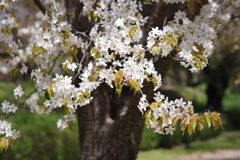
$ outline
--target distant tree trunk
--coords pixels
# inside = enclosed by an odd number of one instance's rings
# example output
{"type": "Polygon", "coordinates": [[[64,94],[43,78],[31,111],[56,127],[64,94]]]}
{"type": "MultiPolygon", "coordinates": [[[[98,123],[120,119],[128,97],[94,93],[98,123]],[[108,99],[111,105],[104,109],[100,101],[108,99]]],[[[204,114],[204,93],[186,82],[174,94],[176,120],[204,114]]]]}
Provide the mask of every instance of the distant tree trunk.
{"type": "Polygon", "coordinates": [[[233,52],[235,53],[230,53],[224,56],[221,61],[216,68],[211,69],[213,68],[208,67],[205,72],[207,79],[207,87],[206,92],[208,100],[207,103],[207,109],[211,111],[216,111],[220,112],[223,110],[223,106],[222,102],[225,94],[226,89],[227,89],[232,72],[235,68],[239,67],[240,64],[239,59],[239,53],[237,52],[233,52]]]}
{"type": "Polygon", "coordinates": [[[223,106],[222,102],[225,92],[226,88],[228,87],[228,83],[230,78],[230,76],[226,69],[220,64],[218,68],[214,69],[209,71],[208,76],[209,82],[208,80],[206,92],[207,96],[207,109],[211,111],[216,111],[220,112],[223,110],[223,106]]]}
{"type": "MultiPolygon", "coordinates": [[[[137,106],[141,95],[137,94],[134,95],[132,90],[128,87],[124,87],[121,96],[119,96],[114,92],[116,91],[105,84],[101,84],[92,94],[93,98],[92,102],[86,106],[78,108],[77,112],[78,116],[79,133],[80,141],[80,148],[81,160],[135,160],[138,152],[144,125],[144,120],[137,106]]],[[[176,12],[180,5],[163,5],[159,6],[157,5],[146,6],[148,9],[144,16],[149,15],[150,17],[144,29],[142,43],[146,45],[146,39],[149,28],[157,26],[162,29],[163,25],[166,16],[168,21],[172,20],[175,12],[176,12]]],[[[75,18],[69,16],[68,21],[73,24],[73,26],[76,30],[89,33],[90,30],[94,24],[93,22],[88,22],[87,17],[82,14],[82,5],[76,0],[66,1],[67,12],[74,12],[76,16],[75,18]]],[[[168,69],[172,61],[171,56],[159,58],[155,61],[155,68],[160,74],[164,75],[168,69]]],[[[148,101],[153,95],[153,87],[151,83],[146,83],[142,90],[147,95],[148,101]]],[[[89,55],[89,51],[83,51],[79,51],[79,60],[82,56],[82,52],[89,55]]],[[[89,60],[88,55],[86,55],[83,64],[84,65],[88,64],[89,60]]],[[[197,12],[188,12],[190,18],[195,16],[197,12]]],[[[147,54],[146,58],[152,58],[151,54],[147,54]]],[[[79,80],[76,80],[75,85],[78,85],[79,80]]],[[[199,10],[199,5],[197,10],[199,10]]]]}

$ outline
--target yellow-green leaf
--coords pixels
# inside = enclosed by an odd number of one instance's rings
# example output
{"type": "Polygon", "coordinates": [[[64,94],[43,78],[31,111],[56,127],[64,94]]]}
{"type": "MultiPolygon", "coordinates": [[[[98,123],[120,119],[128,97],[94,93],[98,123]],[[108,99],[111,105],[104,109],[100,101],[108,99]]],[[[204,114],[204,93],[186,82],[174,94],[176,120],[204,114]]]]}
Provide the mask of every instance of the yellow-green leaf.
{"type": "Polygon", "coordinates": [[[68,15],[72,16],[73,18],[77,17],[74,15],[76,14],[72,12],[68,12],[68,15]]]}
{"type": "Polygon", "coordinates": [[[9,146],[9,142],[7,138],[5,137],[3,137],[1,141],[1,145],[4,150],[7,150],[9,146]]]}
{"type": "Polygon", "coordinates": [[[116,87],[116,91],[120,97],[121,94],[123,85],[119,84],[117,84],[116,87]]]}
{"type": "Polygon", "coordinates": [[[178,121],[181,117],[180,115],[177,115],[172,118],[172,123],[175,128],[178,121]]]}
{"type": "Polygon", "coordinates": [[[16,28],[20,28],[21,26],[21,24],[17,22],[15,22],[15,24],[16,28]]]}
{"type": "Polygon", "coordinates": [[[1,4],[0,7],[0,12],[2,12],[4,10],[5,6],[6,5],[1,4]]]}
{"type": "Polygon", "coordinates": [[[44,47],[40,47],[36,46],[32,48],[32,53],[33,57],[40,55],[46,52],[46,49],[44,47]]]}
{"type": "Polygon", "coordinates": [[[50,84],[47,88],[47,92],[50,99],[52,99],[54,95],[53,88],[52,90],[52,85],[50,84]]]}
{"type": "Polygon", "coordinates": [[[72,45],[69,50],[69,53],[74,56],[76,56],[78,52],[78,49],[76,45],[72,45]]]}
{"type": "Polygon", "coordinates": [[[69,63],[69,62],[65,63],[64,63],[62,68],[64,69],[62,70],[69,72],[68,67],[67,67],[69,63]]]}
{"type": "Polygon", "coordinates": [[[134,79],[130,79],[129,81],[130,85],[134,90],[134,94],[138,92],[140,90],[140,86],[139,82],[134,79]]]}
{"type": "Polygon", "coordinates": [[[194,118],[191,120],[193,132],[195,132],[195,129],[197,125],[197,120],[198,119],[194,118]]]}
{"type": "Polygon", "coordinates": [[[211,124],[211,120],[209,115],[205,115],[206,120],[209,128],[210,128],[211,124]]]}
{"type": "Polygon", "coordinates": [[[93,14],[93,12],[91,10],[88,14],[88,20],[91,21],[93,14]]]}
{"type": "Polygon", "coordinates": [[[185,118],[181,121],[180,125],[180,129],[182,130],[183,133],[181,134],[184,135],[185,131],[186,123],[185,125],[186,118],[185,118]]]}
{"type": "Polygon", "coordinates": [[[160,0],[159,2],[159,6],[163,4],[163,0],[160,0]]]}
{"type": "Polygon", "coordinates": [[[93,18],[96,23],[98,20],[98,15],[95,13],[93,13],[93,18]]]}
{"type": "Polygon", "coordinates": [[[194,110],[193,106],[189,106],[188,110],[190,115],[193,115],[194,114],[194,110]]]}
{"type": "Polygon", "coordinates": [[[163,127],[163,118],[161,118],[158,120],[158,124],[161,130],[163,127]]]}
{"type": "Polygon", "coordinates": [[[152,82],[154,86],[154,88],[158,86],[159,84],[156,78],[155,77],[151,79],[152,82]]]}
{"type": "Polygon", "coordinates": [[[156,54],[161,54],[161,49],[157,46],[156,45],[151,48],[153,52],[158,53],[156,54]]]}
{"type": "Polygon", "coordinates": [[[62,44],[63,48],[66,49],[68,47],[69,43],[68,41],[64,40],[63,39],[62,44]]]}
{"type": "Polygon", "coordinates": [[[191,136],[193,132],[193,128],[192,123],[189,123],[188,128],[188,134],[191,136]]]}
{"type": "Polygon", "coordinates": [[[204,119],[200,118],[197,119],[198,123],[198,125],[200,132],[204,127],[204,119]]]}
{"type": "Polygon", "coordinates": [[[146,118],[150,116],[151,116],[151,110],[149,109],[142,117],[142,118],[146,118]]]}
{"type": "Polygon", "coordinates": [[[202,5],[201,0],[196,0],[198,3],[202,5]]]}
{"type": "Polygon", "coordinates": [[[153,109],[156,109],[158,107],[158,103],[156,102],[152,102],[154,103],[151,103],[150,107],[153,109]]]}
{"type": "Polygon", "coordinates": [[[197,56],[207,64],[208,64],[208,59],[205,57],[199,54],[197,56]]]}
{"type": "Polygon", "coordinates": [[[76,129],[76,124],[74,122],[70,121],[66,122],[68,123],[68,128],[72,131],[74,131],[75,127],[76,129]]]}
{"type": "Polygon", "coordinates": [[[95,48],[97,47],[93,47],[90,52],[91,53],[91,57],[92,55],[95,59],[100,58],[101,58],[100,52],[95,48]]]}
{"type": "Polygon", "coordinates": [[[14,49],[10,47],[8,48],[7,49],[7,53],[11,54],[14,49]]]}
{"type": "Polygon", "coordinates": [[[8,140],[11,147],[13,149],[14,144],[14,140],[10,137],[8,137],[8,140]]]}
{"type": "Polygon", "coordinates": [[[10,72],[13,77],[17,77],[16,76],[19,70],[19,68],[15,68],[10,71],[10,72]]]}
{"type": "Polygon", "coordinates": [[[194,10],[194,4],[193,0],[190,0],[189,2],[188,0],[187,7],[192,10],[193,8],[194,10]]]}
{"type": "Polygon", "coordinates": [[[200,59],[198,58],[196,58],[196,65],[199,71],[202,69],[202,63],[200,59]]]}
{"type": "Polygon", "coordinates": [[[62,106],[64,107],[64,113],[68,115],[70,114],[71,108],[66,106],[67,105],[62,106]]]}
{"type": "Polygon", "coordinates": [[[129,35],[132,41],[133,39],[134,41],[134,37],[135,33],[133,30],[129,30],[129,35]]]}

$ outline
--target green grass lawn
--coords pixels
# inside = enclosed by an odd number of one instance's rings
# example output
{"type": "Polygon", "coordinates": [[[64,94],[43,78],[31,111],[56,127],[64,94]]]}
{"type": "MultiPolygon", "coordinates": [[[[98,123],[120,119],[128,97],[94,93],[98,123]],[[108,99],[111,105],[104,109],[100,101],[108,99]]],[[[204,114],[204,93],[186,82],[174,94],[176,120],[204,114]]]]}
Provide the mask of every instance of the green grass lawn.
{"type": "Polygon", "coordinates": [[[138,156],[137,160],[163,160],[180,156],[192,153],[197,153],[207,151],[211,151],[219,149],[239,148],[240,148],[240,131],[225,131],[220,135],[215,138],[205,141],[196,141],[191,143],[189,148],[186,149],[184,145],[175,146],[173,149],[157,149],[145,151],[141,151],[138,156]]]}

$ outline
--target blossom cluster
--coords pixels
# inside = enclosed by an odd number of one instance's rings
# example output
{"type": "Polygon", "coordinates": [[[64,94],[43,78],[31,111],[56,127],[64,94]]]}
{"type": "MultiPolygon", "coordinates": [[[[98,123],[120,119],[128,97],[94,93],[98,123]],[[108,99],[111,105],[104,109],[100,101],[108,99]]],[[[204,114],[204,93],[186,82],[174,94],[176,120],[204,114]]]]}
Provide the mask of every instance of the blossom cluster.
{"type": "Polygon", "coordinates": [[[153,28],[151,32],[149,32],[148,42],[147,46],[149,51],[154,55],[160,55],[163,57],[169,55],[173,50],[177,51],[178,55],[177,55],[180,59],[180,63],[185,67],[191,67],[190,70],[192,72],[197,72],[205,67],[208,63],[207,59],[211,54],[213,50],[213,44],[212,40],[216,37],[216,32],[208,23],[200,22],[199,21],[198,15],[194,21],[190,21],[186,16],[186,12],[179,11],[175,13],[174,21],[168,25],[164,26],[162,30],[160,30],[157,28],[153,28]]]}
{"type": "Polygon", "coordinates": [[[12,33],[12,29],[20,27],[20,24],[16,22],[16,19],[14,15],[8,14],[6,15],[5,15],[3,19],[0,20],[0,42],[4,42],[8,47],[7,51],[9,54],[11,58],[4,60],[6,59],[0,59],[0,72],[4,74],[6,74],[13,70],[20,61],[20,58],[17,53],[18,53],[19,45],[14,41],[14,37],[12,33]]]}
{"type": "Polygon", "coordinates": [[[15,130],[16,129],[12,130],[11,124],[6,121],[4,121],[0,120],[0,135],[5,135],[2,137],[0,137],[0,150],[1,152],[4,148],[4,150],[8,150],[7,149],[10,144],[11,148],[13,145],[14,140],[15,140],[20,137],[20,132],[15,130]]]}
{"type": "Polygon", "coordinates": [[[75,127],[75,124],[72,122],[76,120],[75,115],[73,114],[68,114],[70,115],[66,115],[65,114],[64,119],[65,120],[59,119],[57,123],[57,127],[62,131],[66,128],[70,127],[68,128],[73,129],[75,129],[71,127],[75,127]]]}
{"type": "Polygon", "coordinates": [[[153,98],[154,98],[155,102],[150,105],[149,104],[146,99],[146,95],[143,95],[138,106],[141,111],[144,112],[147,110],[147,106],[151,108],[145,113],[146,123],[148,128],[154,128],[156,133],[163,134],[168,134],[168,133],[172,134],[174,133],[170,130],[174,130],[173,125],[173,118],[177,116],[185,117],[190,115],[193,110],[192,102],[190,101],[186,102],[181,98],[182,99],[177,99],[174,101],[169,101],[168,98],[163,95],[159,92],[157,92],[153,98]]]}
{"type": "Polygon", "coordinates": [[[2,112],[7,114],[11,112],[14,113],[15,113],[18,108],[18,107],[14,105],[16,104],[10,104],[10,102],[7,102],[5,99],[4,102],[2,102],[1,106],[2,104],[2,112]]]}
{"type": "Polygon", "coordinates": [[[171,136],[179,119],[180,121],[180,127],[184,134],[185,130],[188,125],[188,134],[191,135],[194,131],[195,133],[195,129],[198,125],[199,130],[203,129],[206,122],[208,125],[208,127],[210,127],[212,122],[215,131],[220,125],[221,127],[222,123],[218,113],[216,112],[208,113],[210,112],[205,112],[203,116],[198,116],[198,114],[194,114],[194,110],[191,101],[185,102],[182,98],[171,101],[168,100],[168,97],[166,97],[159,92],[156,92],[158,93],[154,93],[155,97],[153,97],[155,101],[150,104],[148,103],[146,99],[146,95],[143,95],[140,100],[138,107],[141,112],[144,113],[145,122],[148,128],[154,128],[156,133],[163,134],[171,134],[171,136]]]}

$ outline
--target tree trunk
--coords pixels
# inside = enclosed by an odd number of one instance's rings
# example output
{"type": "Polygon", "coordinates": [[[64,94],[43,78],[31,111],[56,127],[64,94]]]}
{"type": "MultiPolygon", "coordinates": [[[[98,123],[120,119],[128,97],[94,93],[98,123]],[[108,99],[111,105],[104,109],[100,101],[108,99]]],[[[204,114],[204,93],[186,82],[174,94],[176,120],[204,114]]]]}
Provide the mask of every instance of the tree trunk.
{"type": "Polygon", "coordinates": [[[211,111],[216,111],[220,112],[223,111],[223,106],[222,102],[225,94],[225,90],[227,89],[231,75],[231,74],[235,74],[233,72],[234,69],[238,68],[240,64],[239,59],[239,54],[237,51],[233,53],[229,53],[228,52],[229,51],[224,51],[228,53],[224,57],[223,55],[222,61],[220,61],[216,68],[212,68],[208,67],[205,72],[205,74],[207,78],[207,87],[206,92],[208,101],[207,102],[207,109],[211,111]]]}

